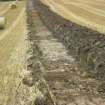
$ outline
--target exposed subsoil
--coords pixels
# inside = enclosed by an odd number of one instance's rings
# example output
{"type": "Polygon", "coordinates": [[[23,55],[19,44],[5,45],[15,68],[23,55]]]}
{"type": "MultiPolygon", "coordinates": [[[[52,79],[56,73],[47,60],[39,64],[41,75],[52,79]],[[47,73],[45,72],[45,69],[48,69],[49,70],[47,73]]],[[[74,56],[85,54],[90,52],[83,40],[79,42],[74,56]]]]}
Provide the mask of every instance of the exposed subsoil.
{"type": "Polygon", "coordinates": [[[104,69],[99,69],[96,67],[103,67],[104,61],[104,55],[103,57],[101,56],[105,53],[104,50],[104,35],[98,33],[85,27],[82,27],[76,24],[66,20],[59,16],[53,12],[47,7],[37,0],[33,0],[33,2],[30,0],[27,7],[27,12],[28,18],[27,18],[29,34],[28,35],[28,39],[30,40],[32,49],[31,54],[30,58],[29,56],[27,69],[32,72],[33,79],[29,80],[28,85],[31,86],[35,84],[36,86],[42,94],[42,95],[36,98],[35,105],[57,105],[55,104],[62,105],[104,105],[105,103],[104,95],[105,91],[105,87],[104,89],[105,84],[103,81],[99,82],[101,81],[99,80],[104,80],[104,74],[102,74],[102,72],[104,73],[104,69]],[[88,68],[84,70],[83,68],[88,68]],[[81,63],[81,66],[77,66],[80,65],[81,63]]]}
{"type": "Polygon", "coordinates": [[[44,23],[51,31],[58,40],[62,42],[69,51],[70,55],[74,56],[78,61],[86,70],[90,75],[91,76],[95,78],[100,80],[104,80],[105,78],[105,55],[105,35],[100,33],[96,31],[94,31],[86,27],[82,26],[79,25],[70,21],[65,19],[52,11],[51,10],[51,9],[42,3],[41,4],[40,0],[33,0],[36,8],[40,17],[44,23]]]}

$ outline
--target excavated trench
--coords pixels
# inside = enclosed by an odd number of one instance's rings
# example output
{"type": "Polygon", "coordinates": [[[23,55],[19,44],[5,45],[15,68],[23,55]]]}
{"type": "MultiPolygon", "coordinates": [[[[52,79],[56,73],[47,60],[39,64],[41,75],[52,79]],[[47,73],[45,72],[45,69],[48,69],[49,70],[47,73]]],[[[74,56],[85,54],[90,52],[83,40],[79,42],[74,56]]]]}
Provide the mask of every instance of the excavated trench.
{"type": "Polygon", "coordinates": [[[81,105],[81,103],[84,105],[104,105],[105,103],[105,87],[104,78],[105,80],[104,71],[104,63],[105,65],[104,59],[104,55],[105,51],[104,47],[105,41],[104,43],[105,38],[104,35],[92,30],[85,27],[80,26],[76,24],[64,19],[55,13],[51,11],[48,7],[43,4],[38,0],[30,0],[28,3],[27,8],[27,12],[28,18],[27,18],[29,34],[28,35],[28,39],[30,40],[32,49],[31,54],[32,52],[32,56],[29,56],[27,69],[31,71],[33,76],[33,80],[32,84],[28,84],[31,86],[35,84],[42,94],[42,96],[36,98],[35,105],[81,105]]]}
{"type": "Polygon", "coordinates": [[[40,17],[46,26],[53,32],[55,37],[64,44],[69,51],[71,55],[73,55],[78,61],[86,70],[90,75],[91,76],[97,79],[104,80],[105,78],[105,55],[105,35],[100,33],[96,31],[94,31],[86,27],[82,26],[79,25],[68,20],[66,20],[62,17],[52,11],[51,10],[51,9],[42,3],[41,4],[40,0],[33,0],[35,6],[37,10],[40,17]]]}

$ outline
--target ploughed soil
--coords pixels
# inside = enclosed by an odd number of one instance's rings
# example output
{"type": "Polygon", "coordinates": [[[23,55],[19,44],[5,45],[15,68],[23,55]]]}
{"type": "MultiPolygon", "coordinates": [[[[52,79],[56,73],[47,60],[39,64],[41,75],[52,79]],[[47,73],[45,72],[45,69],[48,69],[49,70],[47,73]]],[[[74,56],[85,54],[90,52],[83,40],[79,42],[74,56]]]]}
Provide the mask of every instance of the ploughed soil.
{"type": "Polygon", "coordinates": [[[32,77],[33,75],[32,80],[28,80],[28,83],[24,78],[23,82],[31,86],[35,85],[38,90],[40,91],[40,95],[36,98],[35,105],[105,105],[105,81],[104,83],[105,77],[104,71],[105,69],[105,61],[104,57],[105,49],[104,45],[105,43],[105,36],[102,34],[82,26],[80,26],[77,24],[64,19],[52,11],[46,6],[39,1],[41,0],[29,0],[28,3],[27,8],[27,12],[28,18],[27,18],[29,34],[28,32],[28,38],[31,44],[31,55],[27,61],[28,61],[28,63],[27,70],[31,71],[32,77]]]}

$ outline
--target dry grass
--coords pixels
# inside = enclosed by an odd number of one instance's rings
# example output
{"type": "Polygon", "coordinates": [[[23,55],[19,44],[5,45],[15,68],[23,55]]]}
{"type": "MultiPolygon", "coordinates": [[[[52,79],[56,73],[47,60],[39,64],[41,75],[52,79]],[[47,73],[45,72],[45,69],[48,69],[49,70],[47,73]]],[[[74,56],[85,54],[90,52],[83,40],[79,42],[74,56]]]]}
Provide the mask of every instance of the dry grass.
{"type": "Polygon", "coordinates": [[[92,1],[90,0],[86,1],[82,0],[40,0],[44,3],[50,6],[51,8],[52,9],[59,14],[65,18],[77,23],[78,24],[85,26],[86,26],[93,29],[103,33],[105,33],[105,11],[104,13],[105,7],[105,1],[101,0],[96,0],[92,1]]]}
{"type": "Polygon", "coordinates": [[[29,88],[28,86],[23,85],[22,80],[25,74],[26,75],[27,73],[26,68],[26,64],[25,62],[28,55],[26,55],[27,50],[29,50],[29,43],[27,43],[26,39],[25,41],[26,37],[27,29],[26,18],[24,9],[25,7],[25,3],[21,1],[16,9],[11,9],[6,13],[3,15],[7,17],[8,21],[6,29],[1,31],[0,29],[0,105],[33,105],[34,103],[35,97],[40,94],[40,93],[35,86],[29,88]]]}
{"type": "MultiPolygon", "coordinates": [[[[5,14],[3,15],[7,17],[8,21],[7,25],[7,29],[2,31],[0,29],[0,36],[4,35],[2,34],[6,32],[7,35],[1,40],[0,41],[0,105],[16,105],[16,96],[18,93],[16,92],[24,92],[17,97],[20,98],[20,96],[22,100],[23,94],[24,95],[28,96],[26,92],[25,87],[23,85],[22,88],[20,88],[18,87],[19,85],[21,83],[22,77],[25,67],[24,58],[25,60],[26,46],[25,40],[26,36],[26,19],[25,12],[21,12],[25,10],[24,9],[25,4],[24,2],[20,3],[19,2],[18,8],[14,9],[15,10],[10,10],[5,14]],[[15,23],[11,30],[8,31],[14,21],[15,23]],[[19,91],[18,90],[18,88],[19,88],[19,91]]],[[[17,101],[19,102],[20,99],[17,101]]],[[[24,104],[21,102],[22,105],[24,104]]],[[[23,100],[20,101],[23,101],[24,99],[23,100]]]]}
{"type": "Polygon", "coordinates": [[[0,1],[0,8],[6,7],[6,6],[12,2],[14,1],[4,1],[6,2],[0,1]]]}
{"type": "Polygon", "coordinates": [[[9,4],[4,4],[0,3],[0,14],[8,5],[9,4]]]}
{"type": "MultiPolygon", "coordinates": [[[[23,6],[24,8],[24,2],[22,2],[18,4],[18,8],[14,9],[10,9],[4,14],[3,15],[6,19],[7,23],[6,24],[6,29],[8,29],[11,25],[16,19],[16,18],[21,10],[22,8],[23,6]],[[12,14],[12,15],[11,16],[11,14],[12,14]]],[[[6,30],[0,30],[0,36],[4,31],[6,30]]]]}
{"type": "Polygon", "coordinates": [[[0,2],[0,16],[3,16],[7,11],[8,13],[9,7],[9,5],[14,1],[10,1],[8,2],[0,2]]]}
{"type": "MultiPolygon", "coordinates": [[[[0,98],[0,104],[4,105],[10,99],[10,101],[12,101],[11,98],[15,97],[14,96],[13,92],[15,87],[16,87],[17,84],[15,84],[16,80],[17,77],[19,73],[18,74],[19,70],[18,72],[20,66],[18,64],[12,67],[11,65],[12,65],[17,61],[14,61],[8,64],[8,60],[10,59],[12,51],[14,50],[14,46],[15,48],[17,44],[17,42],[20,38],[23,33],[24,28],[23,27],[22,21],[20,21],[18,25],[10,32],[9,32],[7,37],[4,40],[0,41],[0,60],[1,58],[0,63],[1,66],[0,71],[0,91],[1,91],[0,95],[1,93],[0,98]]],[[[16,60],[17,60],[17,58],[13,58],[16,60]]],[[[14,57],[16,57],[15,55],[14,57]]]]}

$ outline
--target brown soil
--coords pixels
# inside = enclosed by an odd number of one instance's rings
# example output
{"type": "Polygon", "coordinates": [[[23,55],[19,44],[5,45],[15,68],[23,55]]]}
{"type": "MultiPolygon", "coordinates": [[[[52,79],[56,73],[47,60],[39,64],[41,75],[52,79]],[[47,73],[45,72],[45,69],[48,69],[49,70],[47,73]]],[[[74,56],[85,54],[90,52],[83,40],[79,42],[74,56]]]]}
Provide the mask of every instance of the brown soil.
{"type": "Polygon", "coordinates": [[[44,24],[45,24],[58,40],[62,42],[68,50],[70,54],[70,55],[74,56],[75,59],[79,61],[77,62],[84,67],[89,75],[90,76],[100,80],[104,80],[105,76],[104,72],[105,68],[105,61],[104,57],[105,53],[105,35],[100,33],[96,31],[94,31],[86,27],[84,27],[70,21],[66,20],[62,17],[50,10],[51,9],[39,1],[37,0],[33,0],[34,2],[35,8],[38,12],[38,13],[44,24]]]}
{"type": "MultiPolygon", "coordinates": [[[[76,39],[74,40],[74,36],[72,35],[77,35],[76,33],[81,30],[83,31],[81,34],[85,32],[89,33],[85,35],[87,39],[90,31],[95,38],[96,36],[100,34],[89,29],[88,28],[86,32],[86,27],[82,27],[72,23],[71,24],[67,24],[70,23],[66,20],[62,20],[62,18],[56,14],[55,14],[48,9],[49,8],[45,6],[36,0],[35,0],[35,4],[33,7],[33,2],[29,0],[27,8],[28,20],[27,18],[29,32],[28,37],[31,43],[32,51],[31,50],[32,55],[28,60],[28,64],[27,69],[32,72],[33,79],[33,83],[39,89],[42,94],[41,96],[36,98],[35,105],[105,105],[104,92],[104,83],[100,82],[100,81],[89,76],[86,70],[82,69],[78,66],[77,58],[79,57],[82,61],[83,62],[84,60],[83,55],[78,56],[75,48],[76,48],[77,43],[72,41],[78,41],[76,39]],[[69,40],[72,42],[73,49],[70,48],[70,46],[68,46],[69,50],[63,45],[68,45],[70,44],[65,42],[66,38],[64,35],[67,35],[69,29],[70,31],[73,38],[73,39],[69,40]],[[72,28],[76,27],[75,28],[75,29],[70,29],[70,27],[68,27],[72,24],[72,28]],[[49,29],[45,26],[45,24],[49,27],[49,29]],[[44,23],[43,25],[43,23],[41,19],[43,19],[44,23]],[[64,44],[60,43],[62,41],[64,44]],[[50,28],[52,31],[49,31],[50,28]],[[51,16],[49,15],[51,12],[51,16]],[[56,26],[56,30],[55,32],[55,28],[56,26]],[[76,34],[72,34],[73,32],[76,34]],[[76,28],[77,31],[75,31],[76,28]]],[[[83,37],[84,39],[83,35],[78,35],[77,39],[83,37]]],[[[102,33],[101,35],[97,37],[103,37],[102,33]]],[[[86,42],[83,41],[81,45],[86,42]]],[[[82,62],[81,64],[84,66],[82,62]]]]}

